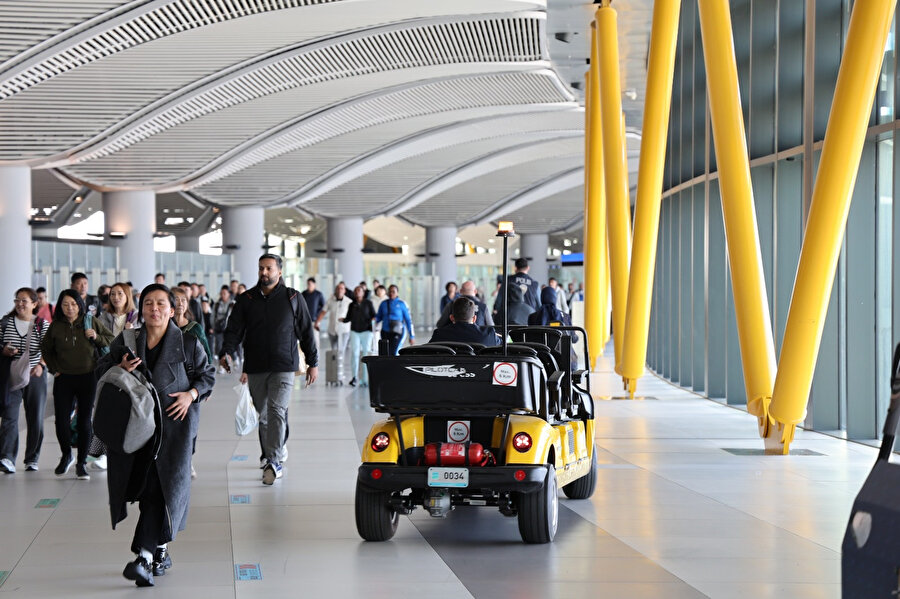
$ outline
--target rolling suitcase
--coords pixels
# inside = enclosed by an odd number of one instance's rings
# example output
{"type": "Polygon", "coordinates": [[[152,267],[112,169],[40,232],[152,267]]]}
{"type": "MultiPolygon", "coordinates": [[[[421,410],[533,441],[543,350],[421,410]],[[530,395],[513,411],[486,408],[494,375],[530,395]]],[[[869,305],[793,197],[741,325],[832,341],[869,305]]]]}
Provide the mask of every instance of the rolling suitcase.
{"type": "Polygon", "coordinates": [[[326,385],[343,385],[343,357],[340,352],[333,350],[328,350],[325,357],[326,365],[326,385]]]}
{"type": "Polygon", "coordinates": [[[900,344],[894,353],[891,403],[888,410],[883,433],[883,441],[875,464],[854,502],[842,546],[842,598],[847,599],[873,599],[879,597],[897,597],[900,593],[900,501],[900,464],[890,463],[900,414],[900,378],[897,371],[900,360],[900,344]]]}

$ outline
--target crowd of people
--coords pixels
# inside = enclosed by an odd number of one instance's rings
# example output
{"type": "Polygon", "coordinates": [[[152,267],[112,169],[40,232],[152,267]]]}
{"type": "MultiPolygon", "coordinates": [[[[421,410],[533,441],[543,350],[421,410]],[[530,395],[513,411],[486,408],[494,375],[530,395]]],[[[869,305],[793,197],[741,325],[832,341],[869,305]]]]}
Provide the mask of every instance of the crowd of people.
{"type": "Polygon", "coordinates": [[[529,275],[530,267],[526,259],[520,258],[515,261],[515,272],[507,276],[506,281],[499,276],[492,309],[488,310],[483,298],[472,281],[467,281],[458,287],[454,281],[445,285],[446,294],[440,300],[441,315],[436,324],[431,341],[452,341],[473,342],[488,346],[497,345],[501,339],[496,325],[505,322],[510,325],[571,325],[570,304],[575,301],[583,301],[583,288],[576,289],[574,283],[569,283],[569,293],[563,290],[556,279],[551,277],[546,285],[541,285],[529,275]]]}
{"type": "MultiPolygon", "coordinates": [[[[257,284],[248,289],[236,279],[221,287],[216,298],[209,296],[205,285],[183,281],[169,288],[162,273],[156,275],[155,282],[138,291],[129,281],[100,286],[92,296],[85,273],[73,273],[70,288],[60,291],[55,304],[49,302],[45,288],[18,288],[12,310],[0,319],[0,472],[14,475],[19,452],[19,413],[24,408],[26,434],[23,465],[26,472],[38,472],[48,391],[52,388],[55,430],[61,456],[53,473],[62,478],[74,467],[77,480],[90,480],[92,470],[106,470],[113,528],[126,517],[126,503],[137,502],[140,511],[131,548],[135,556],[122,573],[139,586],[150,586],[173,565],[167,545],[186,524],[192,478],[197,476],[191,457],[196,450],[200,403],[211,395],[217,365],[220,373],[236,371],[248,388],[259,419],[262,483],[269,486],[282,477],[287,456],[288,408],[296,374],[304,375],[308,386],[317,380],[323,323],[331,352],[348,365],[346,383],[366,387],[369,381],[361,357],[377,352],[380,340],[394,356],[404,344],[415,344],[414,321],[397,285],[359,283],[351,292],[343,281],[326,297],[310,276],[302,293],[284,284],[281,256],[266,254],[260,257],[257,284]],[[99,379],[115,366],[126,372],[140,371],[155,391],[161,412],[152,440],[130,455],[96,437],[92,426],[99,379]]],[[[552,278],[543,288],[530,277],[526,260],[516,260],[516,271],[498,284],[490,310],[474,282],[447,283],[431,341],[457,340],[496,346],[500,340],[496,326],[505,316],[510,324],[568,323],[568,306],[579,294],[572,284],[567,295],[552,278]],[[509,304],[500,300],[509,286],[509,304]]]]}

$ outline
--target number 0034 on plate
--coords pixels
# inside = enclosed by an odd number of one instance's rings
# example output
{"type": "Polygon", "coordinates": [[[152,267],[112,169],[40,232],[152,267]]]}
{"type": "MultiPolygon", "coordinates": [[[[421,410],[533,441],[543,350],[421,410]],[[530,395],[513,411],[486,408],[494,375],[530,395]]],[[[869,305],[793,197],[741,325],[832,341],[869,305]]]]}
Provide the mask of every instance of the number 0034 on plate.
{"type": "Polygon", "coordinates": [[[429,467],[427,474],[427,483],[429,487],[468,487],[469,473],[467,468],[429,467]]]}

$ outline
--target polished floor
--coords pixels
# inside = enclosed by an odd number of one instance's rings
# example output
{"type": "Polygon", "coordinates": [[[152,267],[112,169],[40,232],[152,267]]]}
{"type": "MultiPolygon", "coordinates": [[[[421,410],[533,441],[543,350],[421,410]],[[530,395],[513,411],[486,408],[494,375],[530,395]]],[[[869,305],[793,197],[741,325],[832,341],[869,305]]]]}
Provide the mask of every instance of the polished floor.
{"type": "Polygon", "coordinates": [[[516,598],[832,598],[840,597],[840,545],[850,506],[875,457],[876,449],[801,430],[793,446],[807,454],[768,458],[749,451],[761,448],[752,416],[687,393],[649,375],[639,382],[643,401],[614,400],[621,386],[607,361],[593,380],[598,401],[596,442],[601,464],[598,488],[591,500],[561,500],[559,532],[553,545],[527,546],[520,542],[516,521],[490,508],[457,509],[445,520],[434,520],[420,510],[402,519],[396,538],[386,543],[363,543],[355,532],[353,509],[355,476],[361,442],[375,416],[364,392],[347,386],[296,388],[290,413],[291,436],[284,478],[271,487],[261,485],[256,435],[238,439],[233,430],[234,376],[220,375],[212,400],[203,407],[188,528],[170,547],[175,567],[151,589],[138,589],[120,575],[128,554],[136,511],[115,531],[110,530],[104,474],[93,473],[90,482],[53,476],[58,450],[50,420],[39,472],[0,476],[0,597],[154,597],[202,599],[223,597],[516,598]],[[259,580],[237,580],[248,568],[259,565],[259,580]]]}

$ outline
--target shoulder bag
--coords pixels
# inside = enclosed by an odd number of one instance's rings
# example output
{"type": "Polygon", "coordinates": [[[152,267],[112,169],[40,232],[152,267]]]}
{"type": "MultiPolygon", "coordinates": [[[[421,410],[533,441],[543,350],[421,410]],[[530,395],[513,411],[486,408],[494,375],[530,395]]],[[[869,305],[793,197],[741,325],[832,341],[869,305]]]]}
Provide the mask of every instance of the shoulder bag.
{"type": "Polygon", "coordinates": [[[14,391],[24,388],[30,383],[30,346],[35,325],[33,321],[30,325],[26,337],[24,353],[18,358],[11,362],[8,382],[9,390],[14,391]]]}

